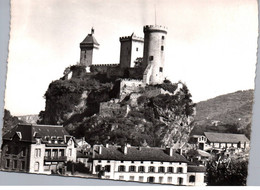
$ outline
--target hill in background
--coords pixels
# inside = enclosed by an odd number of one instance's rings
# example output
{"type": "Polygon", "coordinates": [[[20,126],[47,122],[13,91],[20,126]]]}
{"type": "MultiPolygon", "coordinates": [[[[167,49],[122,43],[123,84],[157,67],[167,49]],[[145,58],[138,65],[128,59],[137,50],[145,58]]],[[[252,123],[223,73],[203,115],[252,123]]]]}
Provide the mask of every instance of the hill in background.
{"type": "Polygon", "coordinates": [[[243,91],[239,91],[232,93],[215,97],[211,99],[197,103],[196,110],[195,122],[195,126],[191,134],[201,134],[206,131],[216,132],[239,133],[244,133],[248,137],[250,137],[251,126],[252,116],[252,110],[254,94],[254,90],[247,90],[243,91]]]}

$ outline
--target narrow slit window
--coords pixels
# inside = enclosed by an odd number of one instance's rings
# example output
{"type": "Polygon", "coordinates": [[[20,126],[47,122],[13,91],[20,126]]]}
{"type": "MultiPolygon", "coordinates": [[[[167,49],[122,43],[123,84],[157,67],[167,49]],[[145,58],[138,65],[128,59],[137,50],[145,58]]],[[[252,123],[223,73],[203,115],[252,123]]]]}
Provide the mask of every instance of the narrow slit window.
{"type": "Polygon", "coordinates": [[[164,51],[164,46],[161,46],[161,51],[164,51]]]}

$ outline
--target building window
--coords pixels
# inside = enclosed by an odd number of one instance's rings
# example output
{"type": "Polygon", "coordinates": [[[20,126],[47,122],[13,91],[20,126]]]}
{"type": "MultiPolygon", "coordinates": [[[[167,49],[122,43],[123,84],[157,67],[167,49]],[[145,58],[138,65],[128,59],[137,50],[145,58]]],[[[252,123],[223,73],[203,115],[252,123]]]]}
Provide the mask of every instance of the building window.
{"type": "Polygon", "coordinates": [[[98,163],[101,163],[101,160],[98,160],[98,163]]]}
{"type": "Polygon", "coordinates": [[[162,40],[166,39],[164,38],[166,37],[162,36],[162,40]]]}
{"type": "Polygon", "coordinates": [[[130,172],[135,172],[136,168],[135,166],[130,166],[129,169],[130,172]]]}
{"type": "Polygon", "coordinates": [[[9,168],[10,166],[10,159],[6,159],[6,165],[5,163],[6,168],[9,168]]]}
{"type": "Polygon", "coordinates": [[[124,161],[121,161],[121,163],[124,163],[124,161]]]}
{"type": "Polygon", "coordinates": [[[5,164],[6,168],[8,168],[10,167],[10,159],[6,159],[6,166],[5,164]]]}
{"type": "Polygon", "coordinates": [[[39,162],[35,162],[34,166],[34,170],[35,172],[39,171],[39,162]]]}
{"type": "Polygon", "coordinates": [[[58,158],[58,149],[53,149],[52,152],[54,158],[58,158]]]}
{"type": "Polygon", "coordinates": [[[172,177],[168,177],[167,181],[168,183],[172,183],[172,177]]]}
{"type": "Polygon", "coordinates": [[[138,51],[138,47],[137,46],[136,51],[138,51]]]}
{"type": "Polygon", "coordinates": [[[22,149],[21,156],[25,157],[26,155],[26,147],[22,147],[22,149]]]}
{"type": "Polygon", "coordinates": [[[183,168],[182,167],[178,167],[177,169],[177,173],[183,173],[183,168]]]}
{"type": "Polygon", "coordinates": [[[159,69],[159,72],[163,72],[163,68],[161,66],[159,69]]]}
{"type": "Polygon", "coordinates": [[[72,154],[72,149],[70,147],[69,151],[69,155],[71,158],[72,154]]]}
{"type": "Polygon", "coordinates": [[[162,173],[164,173],[165,172],[165,168],[163,167],[159,167],[159,171],[157,172],[162,173]]]}
{"type": "Polygon", "coordinates": [[[50,149],[46,149],[45,152],[45,156],[47,157],[51,157],[51,150],[50,149]]]}
{"type": "Polygon", "coordinates": [[[161,51],[164,51],[164,46],[161,46],[161,51]]]}
{"type": "Polygon", "coordinates": [[[150,166],[148,170],[150,172],[155,172],[155,167],[151,166],[150,166]]]}
{"type": "Polygon", "coordinates": [[[150,56],[149,59],[149,61],[153,61],[154,57],[152,56],[150,56]]]}
{"type": "Polygon", "coordinates": [[[159,177],[159,183],[163,183],[163,177],[159,177]]]}
{"type": "Polygon", "coordinates": [[[17,167],[17,160],[13,160],[13,169],[16,169],[17,167]]]}
{"type": "Polygon", "coordinates": [[[178,180],[178,185],[182,185],[183,183],[183,178],[179,177],[178,180]]]}
{"type": "Polygon", "coordinates": [[[124,180],[124,176],[119,176],[119,180],[124,180]]]}
{"type": "Polygon", "coordinates": [[[173,167],[168,167],[168,173],[173,173],[173,167]]]}
{"type": "Polygon", "coordinates": [[[144,178],[143,176],[139,176],[139,181],[142,182],[143,182],[144,178]]]}
{"type": "Polygon", "coordinates": [[[143,161],[141,161],[141,164],[143,164],[143,161]]]}
{"type": "Polygon", "coordinates": [[[95,167],[96,172],[99,172],[101,169],[101,165],[96,165],[96,169],[95,167]]]}
{"type": "Polygon", "coordinates": [[[192,174],[189,178],[189,182],[195,182],[195,176],[193,175],[192,174]]]}
{"type": "Polygon", "coordinates": [[[105,171],[108,172],[110,172],[111,166],[110,165],[106,165],[105,167],[105,171]]]}
{"type": "Polygon", "coordinates": [[[131,161],[131,163],[134,163],[134,161],[131,161]]]}
{"type": "Polygon", "coordinates": [[[110,160],[107,160],[107,163],[110,163],[110,160]]]}
{"type": "Polygon", "coordinates": [[[35,149],[35,157],[41,157],[41,149],[35,149]]]}
{"type": "Polygon", "coordinates": [[[64,157],[64,151],[65,153],[64,149],[60,149],[59,152],[59,156],[64,157]]]}
{"type": "Polygon", "coordinates": [[[121,172],[125,172],[125,166],[121,165],[118,167],[118,171],[121,172]]]}
{"type": "Polygon", "coordinates": [[[130,181],[134,181],[134,176],[130,176],[130,181]]]}
{"type": "Polygon", "coordinates": [[[144,166],[139,166],[138,171],[140,172],[144,172],[144,166]]]}
{"type": "Polygon", "coordinates": [[[25,168],[25,161],[21,161],[21,170],[24,170],[25,168]]]}
{"type": "Polygon", "coordinates": [[[153,164],[153,161],[151,161],[151,164],[153,164]]]}

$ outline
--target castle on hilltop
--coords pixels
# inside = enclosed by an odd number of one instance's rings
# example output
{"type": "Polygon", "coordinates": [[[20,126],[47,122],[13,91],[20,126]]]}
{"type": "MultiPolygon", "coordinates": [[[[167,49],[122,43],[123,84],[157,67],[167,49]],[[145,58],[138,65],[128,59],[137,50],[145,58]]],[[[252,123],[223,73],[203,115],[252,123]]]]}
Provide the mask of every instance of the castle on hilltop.
{"type": "Polygon", "coordinates": [[[82,73],[82,68],[90,74],[105,74],[109,78],[119,78],[136,81],[137,80],[144,85],[149,84],[161,84],[164,80],[164,76],[163,74],[164,70],[165,48],[165,44],[167,32],[167,28],[163,26],[155,25],[148,25],[143,27],[144,37],[137,37],[134,33],[130,36],[120,37],[119,40],[121,44],[120,53],[120,62],[116,64],[97,64],[95,60],[96,53],[99,49],[100,44],[99,44],[94,36],[94,29],[92,28],[90,33],[80,44],[80,61],[78,64],[78,69],[74,68],[73,72],[72,77],[79,77],[82,73]]]}

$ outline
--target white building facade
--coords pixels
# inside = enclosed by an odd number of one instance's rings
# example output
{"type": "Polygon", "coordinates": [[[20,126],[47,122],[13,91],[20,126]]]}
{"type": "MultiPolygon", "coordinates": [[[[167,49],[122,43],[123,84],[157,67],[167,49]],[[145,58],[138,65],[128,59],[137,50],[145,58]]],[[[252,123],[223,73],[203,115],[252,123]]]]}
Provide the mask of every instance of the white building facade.
{"type": "Polygon", "coordinates": [[[152,183],[168,184],[177,185],[205,185],[204,180],[205,171],[198,173],[192,177],[191,183],[188,178],[193,175],[194,171],[189,174],[188,169],[188,162],[183,156],[173,152],[173,149],[150,148],[124,147],[122,148],[113,146],[107,147],[103,147],[102,145],[94,147],[93,165],[92,172],[94,174],[101,174],[101,177],[107,179],[130,181],[152,183]]]}

